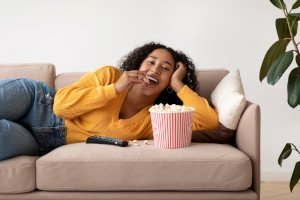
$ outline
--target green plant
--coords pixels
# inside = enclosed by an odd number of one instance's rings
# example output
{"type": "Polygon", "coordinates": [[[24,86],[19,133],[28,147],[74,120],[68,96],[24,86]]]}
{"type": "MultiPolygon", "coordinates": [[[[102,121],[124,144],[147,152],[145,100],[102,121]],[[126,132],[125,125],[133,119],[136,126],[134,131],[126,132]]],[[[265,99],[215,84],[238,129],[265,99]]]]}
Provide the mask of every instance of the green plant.
{"type": "MultiPolygon", "coordinates": [[[[296,43],[295,38],[297,32],[298,26],[298,22],[300,19],[300,13],[293,13],[291,12],[300,7],[300,0],[296,0],[289,11],[288,10],[286,5],[283,0],[270,0],[272,4],[283,11],[285,17],[276,19],[276,28],[278,37],[278,41],[277,41],[270,47],[265,56],[261,68],[259,77],[260,81],[267,77],[268,84],[275,85],[291,64],[294,58],[297,65],[290,73],[288,79],[287,89],[288,95],[288,103],[293,109],[300,104],[300,53],[298,47],[299,43],[296,43]],[[286,51],[287,45],[292,42],[294,49],[292,50],[286,51]]],[[[294,150],[300,154],[300,153],[294,144],[288,142],[285,146],[278,159],[278,163],[281,167],[282,161],[290,156],[292,151],[294,150]]],[[[290,188],[291,192],[300,179],[300,160],[295,165],[293,173],[290,182],[290,188]]]]}
{"type": "MultiPolygon", "coordinates": [[[[281,153],[278,159],[278,163],[281,167],[282,165],[282,161],[290,156],[293,150],[294,150],[300,154],[299,150],[297,148],[294,144],[290,143],[287,143],[281,153]]],[[[294,169],[290,182],[290,187],[291,193],[294,187],[298,182],[300,178],[300,161],[298,161],[295,165],[294,169]]]]}

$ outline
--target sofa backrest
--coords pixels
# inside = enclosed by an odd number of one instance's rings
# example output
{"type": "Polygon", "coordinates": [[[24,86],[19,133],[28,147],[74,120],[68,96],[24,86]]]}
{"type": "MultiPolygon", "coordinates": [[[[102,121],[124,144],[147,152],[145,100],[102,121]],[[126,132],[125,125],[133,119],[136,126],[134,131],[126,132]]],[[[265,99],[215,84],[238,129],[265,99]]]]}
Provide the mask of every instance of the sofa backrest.
{"type": "MultiPolygon", "coordinates": [[[[196,73],[199,83],[197,90],[197,93],[206,98],[210,101],[210,96],[212,92],[217,85],[228,72],[228,70],[221,68],[216,68],[214,69],[198,69],[197,68],[196,73]]],[[[56,89],[69,85],[75,82],[82,77],[85,73],[86,72],[71,72],[69,73],[63,73],[57,76],[56,76],[54,84],[56,89]]]]}
{"type": "Polygon", "coordinates": [[[43,81],[52,88],[54,88],[54,81],[56,74],[55,67],[53,64],[47,63],[36,63],[32,64],[4,64],[0,65],[0,79],[21,78],[30,78],[35,80],[39,80],[43,81]]]}
{"type": "MultiPolygon", "coordinates": [[[[46,83],[52,88],[58,89],[67,85],[69,85],[75,82],[83,76],[87,72],[75,72],[63,73],[57,76],[56,77],[55,65],[47,63],[43,63],[41,64],[22,64],[4,65],[0,65],[0,79],[15,78],[31,78],[35,80],[40,80],[46,83]]],[[[228,70],[221,68],[217,68],[213,69],[197,69],[196,73],[199,83],[197,90],[198,94],[206,98],[210,101],[210,96],[213,90],[216,86],[228,72],[228,70]]]]}

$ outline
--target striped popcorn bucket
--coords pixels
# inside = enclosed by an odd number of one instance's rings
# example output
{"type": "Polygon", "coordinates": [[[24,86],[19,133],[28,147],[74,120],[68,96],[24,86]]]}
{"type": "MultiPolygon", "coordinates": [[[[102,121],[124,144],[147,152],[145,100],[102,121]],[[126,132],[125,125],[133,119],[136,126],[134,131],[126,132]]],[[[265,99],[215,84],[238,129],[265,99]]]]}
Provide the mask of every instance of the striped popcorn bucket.
{"type": "Polygon", "coordinates": [[[192,132],[192,126],[194,113],[194,109],[190,111],[176,112],[177,113],[171,112],[168,113],[164,112],[150,112],[151,114],[152,128],[153,130],[154,144],[159,147],[164,148],[179,148],[188,146],[191,144],[192,132]]]}

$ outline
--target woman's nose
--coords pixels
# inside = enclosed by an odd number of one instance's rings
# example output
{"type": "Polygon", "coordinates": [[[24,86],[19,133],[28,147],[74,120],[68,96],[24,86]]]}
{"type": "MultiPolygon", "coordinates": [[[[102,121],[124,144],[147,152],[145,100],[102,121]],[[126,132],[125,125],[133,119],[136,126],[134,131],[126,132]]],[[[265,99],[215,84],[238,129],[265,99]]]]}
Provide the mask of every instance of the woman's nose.
{"type": "Polygon", "coordinates": [[[150,70],[151,73],[156,74],[160,74],[160,71],[158,66],[154,66],[156,67],[152,67],[150,70]]]}

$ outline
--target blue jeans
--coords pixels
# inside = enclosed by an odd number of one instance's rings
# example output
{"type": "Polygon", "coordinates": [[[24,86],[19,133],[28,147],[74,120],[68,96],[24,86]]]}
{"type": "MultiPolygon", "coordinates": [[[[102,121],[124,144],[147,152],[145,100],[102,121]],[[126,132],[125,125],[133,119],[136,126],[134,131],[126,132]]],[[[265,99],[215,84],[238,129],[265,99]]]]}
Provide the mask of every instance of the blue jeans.
{"type": "Polygon", "coordinates": [[[53,113],[53,106],[55,91],[47,86],[44,82],[23,78],[18,79],[10,79],[0,80],[0,160],[1,160],[21,155],[41,156],[49,152],[55,148],[65,144],[65,139],[66,129],[63,120],[53,113]]]}

